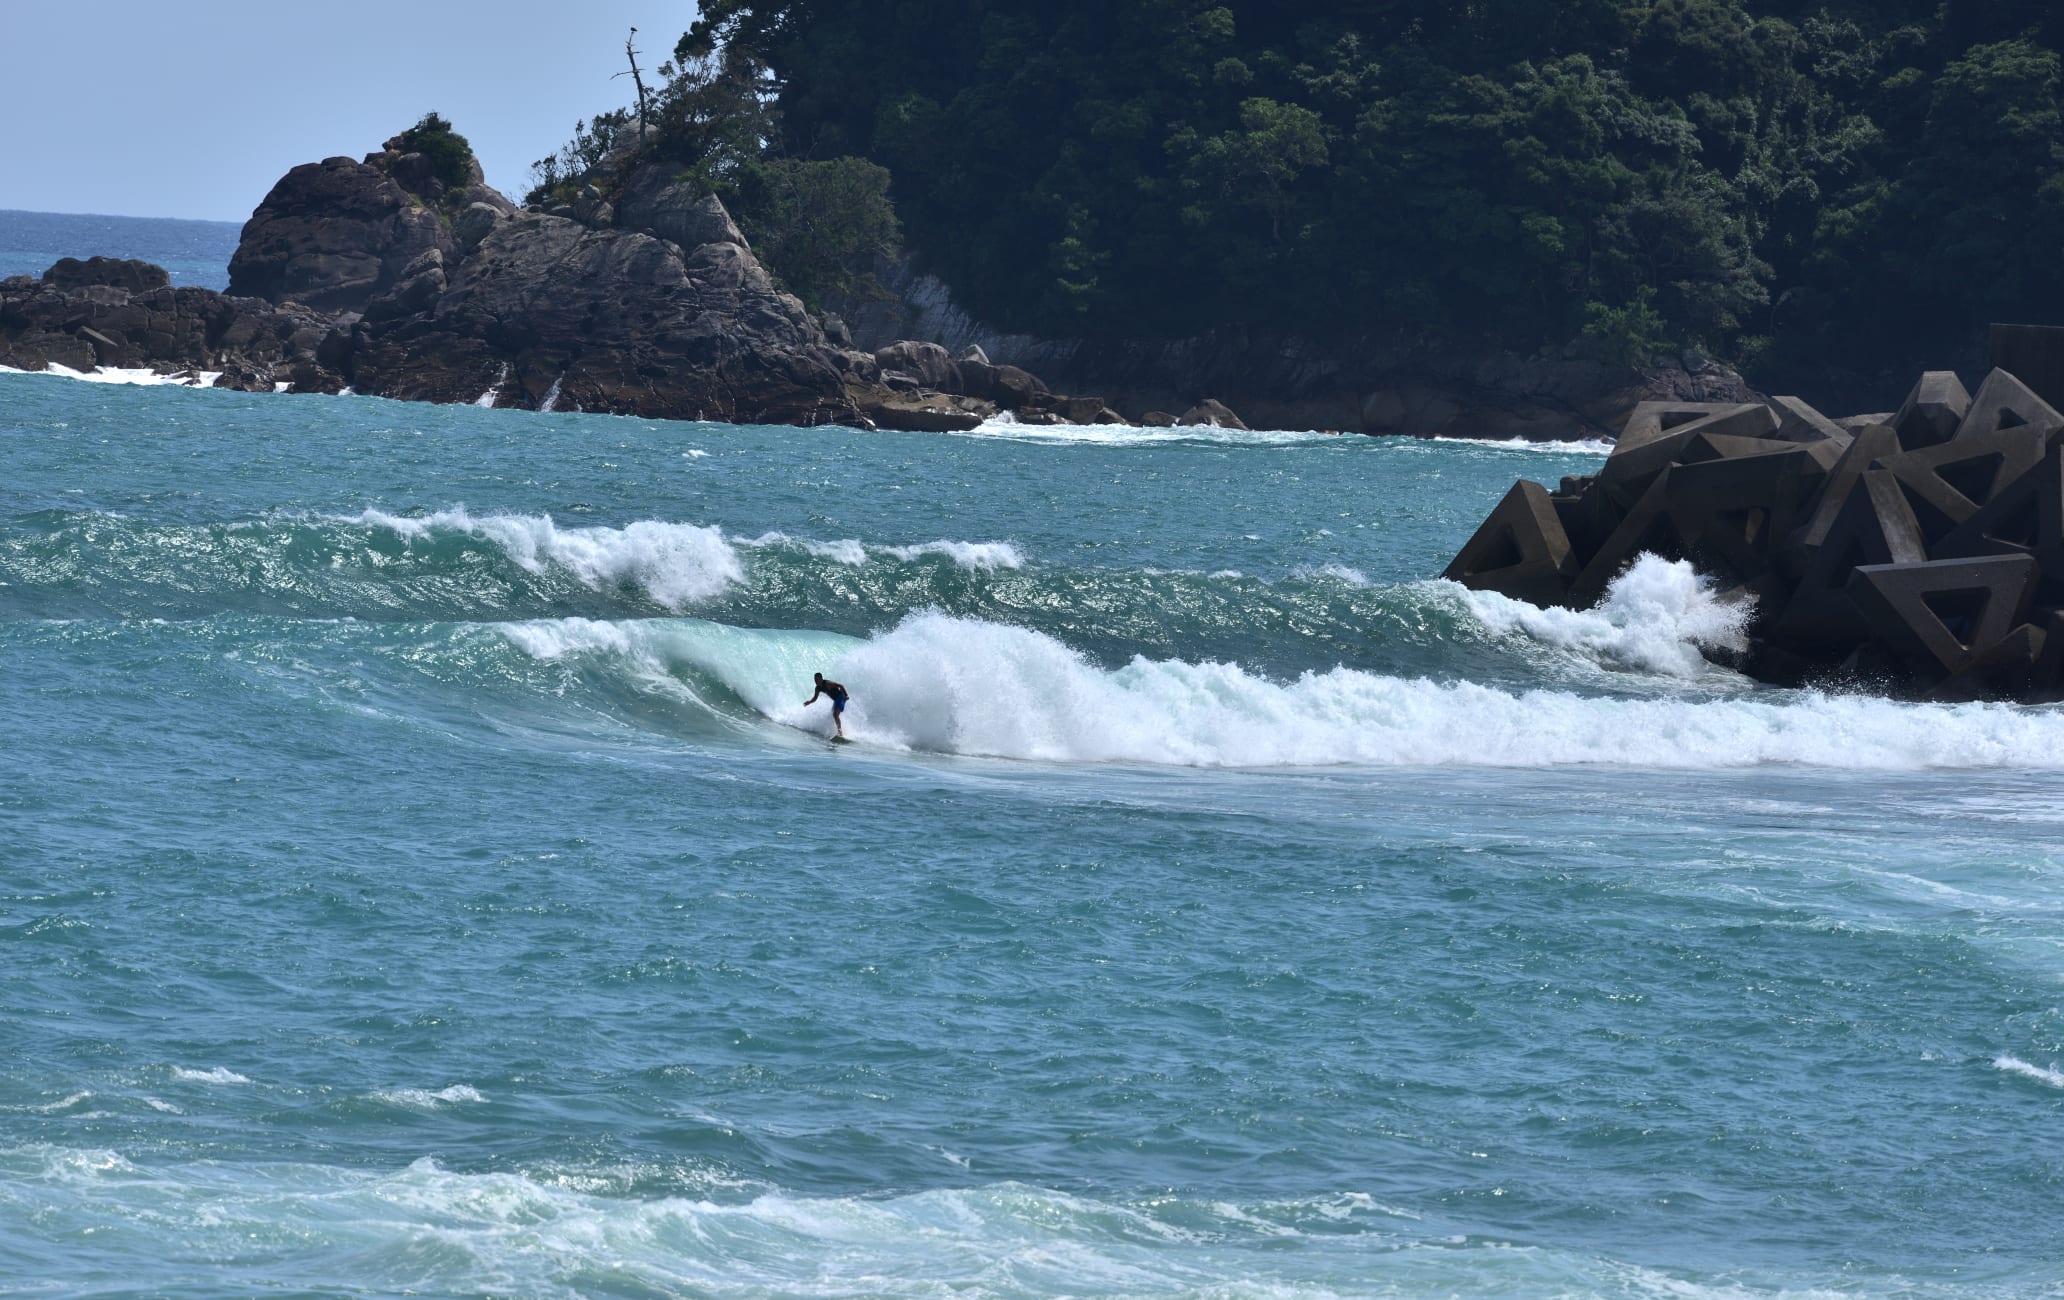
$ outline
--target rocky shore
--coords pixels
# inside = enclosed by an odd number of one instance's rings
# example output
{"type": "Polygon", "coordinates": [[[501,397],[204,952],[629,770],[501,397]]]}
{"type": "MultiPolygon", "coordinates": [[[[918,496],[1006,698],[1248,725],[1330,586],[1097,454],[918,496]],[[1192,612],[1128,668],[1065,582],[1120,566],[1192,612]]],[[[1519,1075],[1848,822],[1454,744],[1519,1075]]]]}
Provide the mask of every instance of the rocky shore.
{"type": "Polygon", "coordinates": [[[1249,426],[1415,434],[1562,438],[1611,430],[1641,401],[1756,401],[1740,377],[1696,358],[1685,369],[1631,370],[1580,358],[1406,359],[1367,339],[1318,351],[1302,340],[1242,336],[1108,345],[1031,340],[985,330],[954,308],[942,285],[899,271],[900,306],[855,303],[847,315],[814,314],[774,282],[720,202],[637,149],[644,136],[631,128],[605,179],[573,200],[522,209],[486,184],[473,157],[433,158],[404,133],[362,159],[335,157],[293,168],[263,199],[242,232],[226,292],[171,287],[165,271],[142,262],[65,259],[41,276],[0,280],[0,366],[149,369],[249,391],[341,392],[541,410],[574,409],[651,417],[947,431],[971,428],[1004,411],[1024,423],[1249,426]]]}
{"type": "Polygon", "coordinates": [[[252,391],[340,392],[540,410],[573,409],[666,418],[943,430],[968,429],[1006,410],[1027,423],[1118,422],[1102,400],[1057,394],[1025,369],[991,363],[981,350],[905,340],[860,352],[835,318],[818,318],[774,283],[718,200],[670,176],[666,164],[625,156],[614,203],[592,188],[576,203],[521,209],[486,184],[469,151],[456,165],[411,149],[404,135],[361,160],[338,156],[292,169],[267,195],[243,230],[226,292],[172,287],[163,269],[137,261],[64,259],[42,276],[0,280],[0,365],[27,370],[107,367],[214,376],[215,385],[252,391]]]}

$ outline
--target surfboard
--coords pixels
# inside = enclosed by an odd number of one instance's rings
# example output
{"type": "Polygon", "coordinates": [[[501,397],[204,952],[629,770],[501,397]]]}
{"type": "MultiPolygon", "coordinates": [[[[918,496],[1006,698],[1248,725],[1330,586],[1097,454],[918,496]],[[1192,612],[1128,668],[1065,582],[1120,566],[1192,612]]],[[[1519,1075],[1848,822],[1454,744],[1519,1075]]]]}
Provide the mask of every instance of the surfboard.
{"type": "Polygon", "coordinates": [[[853,743],[851,738],[837,735],[827,737],[828,742],[835,745],[853,743]]]}

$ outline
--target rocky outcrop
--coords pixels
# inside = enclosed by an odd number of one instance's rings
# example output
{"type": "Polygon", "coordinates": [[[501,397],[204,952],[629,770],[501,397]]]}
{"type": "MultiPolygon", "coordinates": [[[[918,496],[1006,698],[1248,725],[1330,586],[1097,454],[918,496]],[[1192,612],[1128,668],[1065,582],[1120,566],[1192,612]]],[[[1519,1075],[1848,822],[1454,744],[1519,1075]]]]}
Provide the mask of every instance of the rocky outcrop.
{"type": "Polygon", "coordinates": [[[144,262],[94,258],[84,262],[65,258],[39,278],[15,277],[0,282],[0,366],[39,371],[55,364],[84,372],[98,367],[222,372],[228,386],[270,389],[299,375],[312,387],[326,386],[318,354],[334,323],[329,316],[295,305],[277,307],[263,300],[219,294],[207,289],[170,286],[165,270],[144,262]]]}
{"type": "Polygon", "coordinates": [[[802,425],[835,422],[926,430],[970,428],[1008,408],[1036,422],[1119,420],[1100,398],[1060,398],[1022,368],[994,365],[977,349],[954,356],[924,343],[860,352],[776,284],[717,199],[628,148],[619,174],[588,179],[575,200],[520,211],[485,184],[465,142],[434,114],[359,163],[342,157],[292,169],[254,213],[231,264],[231,293],[169,288],[164,271],[142,263],[62,262],[41,279],[0,283],[0,362],[21,368],[118,366],[219,372],[230,387],[361,393],[419,400],[802,425]]]}
{"type": "Polygon", "coordinates": [[[373,297],[391,287],[406,267],[425,252],[435,250],[448,257],[457,254],[457,243],[436,212],[409,194],[400,181],[381,168],[342,156],[293,168],[267,195],[246,225],[230,267],[230,295],[262,298],[274,303],[297,302],[314,309],[335,312],[362,310],[373,297]]]}
{"type": "Polygon", "coordinates": [[[1761,403],[1649,402],[1637,407],[1597,476],[1564,479],[1558,492],[1528,481],[1516,484],[1448,567],[1446,578],[1544,606],[1590,607],[1642,553],[1690,561],[1747,611],[1746,640],[1716,656],[1761,679],[1782,684],[1866,685],[1940,699],[2064,699],[2064,415],[2004,369],[1994,369],[1973,397],[1952,372],[1926,374],[1897,413],[1868,422],[1829,420],[1796,397],[1761,403]]]}
{"type": "Polygon", "coordinates": [[[354,332],[350,369],[359,391],[434,401],[473,401],[491,393],[495,405],[538,407],[552,394],[563,407],[657,416],[808,424],[857,418],[859,409],[850,388],[869,384],[855,360],[832,349],[799,301],[778,291],[765,271],[740,242],[710,242],[690,250],[642,232],[591,228],[566,218],[526,211],[500,225],[453,271],[430,264],[387,299],[375,300],[354,332]],[[414,293],[424,302],[399,302],[414,293]]]}
{"type": "Polygon", "coordinates": [[[745,247],[747,242],[718,198],[689,181],[673,179],[674,168],[661,164],[646,164],[631,175],[614,207],[616,226],[653,235],[689,250],[709,243],[730,243],[745,247]]]}

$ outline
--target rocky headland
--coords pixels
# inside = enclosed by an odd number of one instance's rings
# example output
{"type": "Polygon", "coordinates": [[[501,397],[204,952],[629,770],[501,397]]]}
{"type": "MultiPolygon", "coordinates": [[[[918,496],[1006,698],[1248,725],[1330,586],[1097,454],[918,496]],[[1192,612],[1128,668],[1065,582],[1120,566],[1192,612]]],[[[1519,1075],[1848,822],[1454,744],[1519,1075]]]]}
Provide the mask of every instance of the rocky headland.
{"type": "Polygon", "coordinates": [[[1031,339],[987,330],[957,309],[939,282],[891,267],[892,300],[853,301],[843,314],[815,314],[775,282],[718,199],[642,148],[643,132],[628,129],[617,152],[574,199],[521,208],[486,183],[469,149],[445,149],[419,125],[361,159],[334,157],[292,168],[264,198],[241,233],[226,292],[171,287],[163,270],[140,262],[65,259],[40,277],[0,280],[0,366],[149,369],[248,391],[340,392],[529,409],[574,409],[662,418],[963,430],[1005,411],[1026,424],[1129,423],[1559,438],[1611,431],[1641,401],[1756,401],[1740,377],[1698,357],[1679,368],[1631,369],[1580,356],[1409,357],[1370,339],[1316,346],[1299,338],[1221,335],[1120,344],[1031,339]]]}
{"type": "Polygon", "coordinates": [[[1027,370],[991,363],[981,350],[899,339],[861,352],[836,318],[817,317],[775,283],[718,200],[630,149],[618,160],[607,190],[590,185],[575,202],[522,209],[486,184],[469,150],[454,156],[403,134],[360,161],[340,156],[294,168],[266,195],[243,230],[226,292],[172,287],[163,269],[136,261],[64,259],[42,276],[0,280],[0,365],[27,370],[117,368],[211,376],[215,385],[253,391],[340,392],[540,410],[571,409],[665,418],[943,430],[968,429],[1004,410],[1029,423],[1118,421],[1101,399],[1058,395],[1027,370]]]}

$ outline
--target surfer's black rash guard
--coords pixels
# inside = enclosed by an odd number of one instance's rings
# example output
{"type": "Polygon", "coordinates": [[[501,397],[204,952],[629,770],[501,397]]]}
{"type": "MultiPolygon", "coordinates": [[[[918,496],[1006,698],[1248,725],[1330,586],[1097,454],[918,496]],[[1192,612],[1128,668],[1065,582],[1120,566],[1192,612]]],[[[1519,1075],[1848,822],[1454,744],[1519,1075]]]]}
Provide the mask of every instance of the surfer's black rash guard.
{"type": "Polygon", "coordinates": [[[820,677],[817,681],[817,688],[806,705],[815,702],[819,695],[828,696],[832,699],[834,714],[842,713],[847,703],[848,693],[843,685],[820,677]]]}

